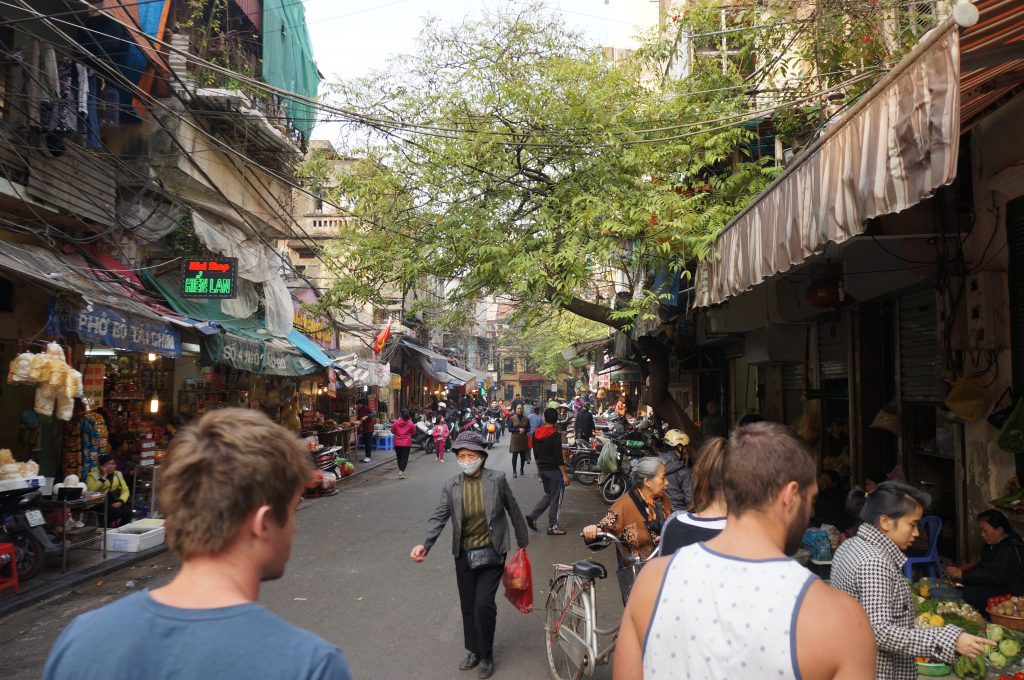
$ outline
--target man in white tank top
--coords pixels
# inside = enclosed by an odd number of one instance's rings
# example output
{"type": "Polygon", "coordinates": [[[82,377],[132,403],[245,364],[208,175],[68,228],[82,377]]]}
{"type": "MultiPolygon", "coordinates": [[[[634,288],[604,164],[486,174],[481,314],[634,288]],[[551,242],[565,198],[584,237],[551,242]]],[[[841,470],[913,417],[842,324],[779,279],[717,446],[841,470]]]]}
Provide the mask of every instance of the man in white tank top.
{"type": "Polygon", "coordinates": [[[876,646],[866,615],[856,600],[826,585],[789,557],[800,547],[817,491],[815,460],[804,443],[783,425],[761,422],[736,428],[729,441],[721,468],[728,507],[726,529],[712,540],[685,547],[671,557],[655,560],[642,569],[624,612],[613,662],[614,680],[719,680],[735,676],[771,680],[874,679],[876,646]]]}

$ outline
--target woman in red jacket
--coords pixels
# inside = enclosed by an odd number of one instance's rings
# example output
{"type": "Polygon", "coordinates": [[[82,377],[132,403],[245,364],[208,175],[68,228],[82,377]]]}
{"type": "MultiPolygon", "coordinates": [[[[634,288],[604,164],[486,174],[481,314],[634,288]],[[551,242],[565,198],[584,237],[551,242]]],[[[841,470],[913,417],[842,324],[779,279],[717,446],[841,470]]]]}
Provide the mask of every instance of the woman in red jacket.
{"type": "Polygon", "coordinates": [[[408,409],[403,409],[399,418],[395,420],[391,427],[391,431],[394,436],[394,444],[399,472],[399,479],[405,479],[405,470],[407,466],[411,447],[413,434],[416,428],[412,420],[408,409]]]}

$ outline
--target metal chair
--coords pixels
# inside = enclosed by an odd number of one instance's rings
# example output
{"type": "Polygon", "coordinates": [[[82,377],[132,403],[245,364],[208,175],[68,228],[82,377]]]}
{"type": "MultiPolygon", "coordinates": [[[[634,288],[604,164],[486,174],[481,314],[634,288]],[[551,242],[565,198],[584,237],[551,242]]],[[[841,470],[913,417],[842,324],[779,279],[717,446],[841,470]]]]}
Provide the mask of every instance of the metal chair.
{"type": "Polygon", "coordinates": [[[913,565],[925,565],[929,575],[933,578],[940,578],[942,574],[940,561],[938,555],[938,541],[942,526],[942,518],[932,515],[921,517],[920,527],[928,533],[928,551],[924,556],[916,557],[908,557],[904,567],[905,576],[913,582],[913,565]]]}

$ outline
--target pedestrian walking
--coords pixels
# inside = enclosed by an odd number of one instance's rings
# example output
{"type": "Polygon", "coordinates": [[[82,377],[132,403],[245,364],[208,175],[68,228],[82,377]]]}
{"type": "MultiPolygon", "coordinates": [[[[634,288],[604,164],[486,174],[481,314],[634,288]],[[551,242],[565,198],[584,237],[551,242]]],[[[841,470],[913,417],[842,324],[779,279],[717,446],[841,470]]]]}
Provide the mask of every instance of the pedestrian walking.
{"type": "Polygon", "coordinates": [[[902,483],[887,480],[869,494],[857,486],[849,493],[849,507],[862,521],[856,536],[845,541],[834,554],[831,576],[832,586],[857,599],[866,611],[878,648],[876,676],[879,680],[915,680],[918,676],[915,656],[925,656],[953,664],[957,653],[973,658],[986,651],[986,646],[997,643],[967,633],[957,626],[947,625],[940,628],[914,628],[914,600],[903,570],[907,558],[904,553],[919,535],[918,524],[931,500],[927,493],[902,483]]]}
{"type": "Polygon", "coordinates": [[[687,505],[676,511],[665,521],[661,536],[661,556],[670,556],[681,548],[695,543],[709,541],[720,533],[725,528],[727,521],[727,505],[722,477],[722,463],[727,442],[724,438],[713,438],[706,441],[697,453],[691,477],[692,485],[692,509],[687,505]]]}
{"type": "Polygon", "coordinates": [[[444,456],[447,444],[448,437],[450,433],[444,415],[438,415],[432,434],[435,446],[435,457],[438,462],[444,462],[444,456]]]}
{"type": "Polygon", "coordinates": [[[534,435],[534,447],[537,465],[543,486],[544,494],[531,512],[526,517],[527,524],[532,530],[537,531],[536,521],[544,511],[548,509],[548,535],[565,535],[566,531],[561,527],[559,522],[561,505],[564,499],[564,490],[570,483],[562,450],[561,438],[556,426],[558,419],[558,411],[550,408],[544,411],[545,425],[538,428],[534,435]]]}
{"type": "Polygon", "coordinates": [[[524,413],[524,406],[519,404],[509,422],[509,431],[510,435],[509,450],[512,455],[513,478],[524,474],[524,469],[529,450],[529,440],[530,424],[524,413]],[[517,472],[517,461],[519,467],[517,472]]]}
{"type": "Polygon", "coordinates": [[[357,417],[359,421],[361,440],[364,450],[364,456],[363,463],[367,463],[371,462],[371,455],[373,447],[373,438],[376,422],[376,414],[371,412],[365,400],[360,400],[357,412],[357,417]]]}
{"type": "Polygon", "coordinates": [[[66,628],[50,652],[44,675],[45,680],[109,680],[113,678],[212,678],[225,679],[280,678],[350,680],[345,658],[337,647],[281,619],[257,603],[261,583],[283,576],[296,530],[295,511],[312,473],[308,452],[293,433],[276,424],[259,410],[227,408],[210,412],[191,425],[180,429],[170,443],[160,470],[160,497],[168,546],[182,559],[180,570],[171,583],[159,589],[136,592],[100,609],[80,615],[66,628]],[[111,631],[116,631],[116,644],[111,644],[111,631]]]}
{"type": "Polygon", "coordinates": [[[658,557],[641,570],[622,617],[613,663],[615,680],[752,677],[757,678],[873,678],[876,650],[866,615],[856,600],[828,586],[790,557],[801,546],[816,491],[816,460],[804,443],[785,426],[767,422],[737,428],[729,440],[721,466],[728,509],[727,527],[714,539],[682,548],[672,557],[658,557]]]}
{"type": "Polygon", "coordinates": [[[529,447],[525,463],[530,464],[532,456],[533,440],[533,436],[538,428],[542,426],[544,422],[542,415],[542,407],[539,405],[534,405],[527,416],[530,426],[529,437],[529,447]]]}
{"type": "Polygon", "coordinates": [[[400,414],[399,418],[395,420],[391,427],[391,431],[394,437],[394,447],[396,454],[397,465],[399,470],[399,479],[406,479],[405,472],[407,467],[411,448],[413,435],[416,430],[415,424],[412,420],[410,411],[407,409],[403,409],[400,414]]]}
{"type": "Polygon", "coordinates": [[[467,431],[460,434],[453,445],[461,471],[443,485],[441,501],[429,519],[423,543],[412,548],[411,559],[417,563],[422,563],[450,519],[452,526],[452,547],[463,622],[464,642],[468,655],[459,665],[460,670],[469,670],[479,665],[478,678],[489,678],[494,672],[493,646],[497,611],[495,597],[504,569],[505,558],[510,548],[507,516],[512,522],[518,547],[526,549],[529,539],[525,520],[503,473],[484,467],[488,453],[485,441],[479,433],[467,431]]]}

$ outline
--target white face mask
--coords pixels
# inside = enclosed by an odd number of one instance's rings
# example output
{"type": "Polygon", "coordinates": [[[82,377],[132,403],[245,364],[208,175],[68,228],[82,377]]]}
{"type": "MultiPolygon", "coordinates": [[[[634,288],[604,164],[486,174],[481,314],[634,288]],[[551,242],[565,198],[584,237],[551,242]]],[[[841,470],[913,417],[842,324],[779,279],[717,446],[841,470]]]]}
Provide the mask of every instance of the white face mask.
{"type": "Polygon", "coordinates": [[[485,461],[481,458],[472,462],[459,462],[459,466],[466,475],[474,475],[482,466],[485,461]]]}

